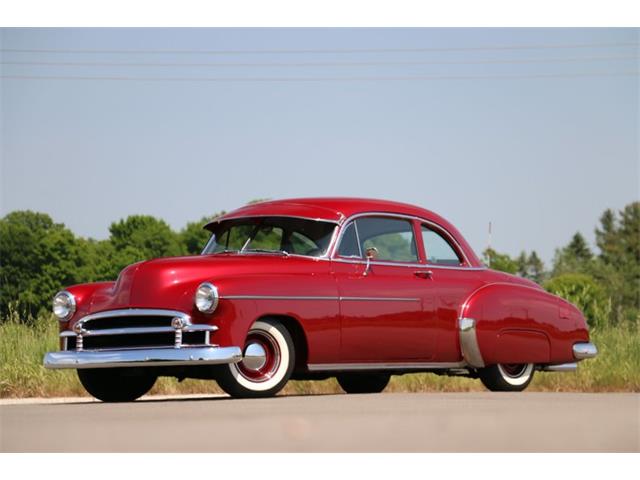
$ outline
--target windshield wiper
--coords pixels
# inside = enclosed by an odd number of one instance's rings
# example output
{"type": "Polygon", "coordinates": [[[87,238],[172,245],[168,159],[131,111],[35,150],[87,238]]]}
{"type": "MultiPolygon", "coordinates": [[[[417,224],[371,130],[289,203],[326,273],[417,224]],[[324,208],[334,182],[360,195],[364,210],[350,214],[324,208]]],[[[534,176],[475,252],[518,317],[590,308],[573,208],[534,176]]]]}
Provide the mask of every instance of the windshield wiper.
{"type": "Polygon", "coordinates": [[[289,256],[289,252],[285,251],[287,250],[269,249],[255,248],[251,248],[249,249],[244,249],[239,252],[240,253],[248,252],[259,253],[274,253],[281,254],[285,256],[289,256]]]}

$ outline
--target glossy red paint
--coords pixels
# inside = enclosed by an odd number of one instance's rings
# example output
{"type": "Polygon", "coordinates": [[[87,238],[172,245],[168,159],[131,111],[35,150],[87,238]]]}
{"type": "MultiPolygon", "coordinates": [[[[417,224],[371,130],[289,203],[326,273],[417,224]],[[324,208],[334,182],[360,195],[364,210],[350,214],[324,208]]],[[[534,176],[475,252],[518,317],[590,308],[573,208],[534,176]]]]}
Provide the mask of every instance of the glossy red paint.
{"type": "Polygon", "coordinates": [[[261,216],[295,216],[336,222],[337,229],[329,254],[323,258],[272,254],[222,254],[156,259],[131,265],[122,271],[117,281],[74,286],[67,289],[75,296],[78,308],[71,320],[60,325],[62,330],[70,329],[82,317],[91,313],[128,308],[145,308],[177,310],[189,314],[195,323],[216,325],[218,329],[212,336],[212,341],[219,346],[244,346],[251,325],[260,318],[276,316],[298,324],[304,335],[296,340],[303,343],[306,356],[296,368],[303,371],[310,365],[350,363],[367,364],[421,362],[450,363],[463,362],[458,321],[462,317],[475,318],[477,341],[485,364],[504,363],[560,364],[574,361],[572,345],[589,339],[584,317],[574,306],[544,291],[533,282],[485,268],[460,233],[442,217],[425,209],[396,202],[347,198],[313,198],[275,201],[249,205],[216,219],[213,223],[233,218],[261,216]],[[336,239],[350,217],[363,214],[410,217],[417,241],[418,261],[414,263],[373,262],[365,276],[365,261],[340,259],[336,254],[336,239]],[[420,230],[421,224],[428,224],[452,240],[452,245],[465,259],[458,268],[427,264],[420,230]],[[219,307],[211,314],[202,314],[194,307],[194,294],[199,284],[206,281],[215,285],[220,295],[219,307]]]}

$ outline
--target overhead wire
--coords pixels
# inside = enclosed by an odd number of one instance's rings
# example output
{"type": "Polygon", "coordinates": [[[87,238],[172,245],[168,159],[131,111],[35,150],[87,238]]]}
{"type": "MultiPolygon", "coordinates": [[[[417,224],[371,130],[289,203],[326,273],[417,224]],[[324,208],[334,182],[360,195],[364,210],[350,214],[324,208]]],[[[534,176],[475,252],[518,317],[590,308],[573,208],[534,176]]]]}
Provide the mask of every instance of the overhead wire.
{"type": "Polygon", "coordinates": [[[427,80],[480,80],[503,79],[536,79],[602,77],[638,76],[640,71],[624,71],[622,72],[594,72],[560,73],[522,74],[443,75],[380,76],[327,77],[146,77],[124,76],[88,76],[0,75],[0,79],[17,80],[57,80],[96,81],[173,82],[295,82],[345,82],[368,81],[398,81],[427,80]]]}
{"type": "Polygon", "coordinates": [[[399,66],[444,65],[472,65],[495,64],[519,64],[568,63],[588,62],[640,60],[639,56],[602,56],[600,57],[580,57],[558,58],[528,59],[494,59],[466,60],[438,60],[416,61],[375,61],[353,62],[280,62],[240,63],[151,63],[129,62],[59,62],[25,61],[0,61],[0,65],[23,66],[53,66],[76,67],[191,67],[242,68],[250,67],[269,68],[345,67],[399,66]]]}
{"type": "Polygon", "coordinates": [[[159,49],[59,49],[33,48],[1,48],[0,52],[9,53],[77,54],[164,54],[213,55],[250,55],[273,54],[342,54],[365,53],[409,53],[432,52],[481,51],[522,50],[565,49],[597,48],[639,47],[638,42],[618,42],[616,43],[594,43],[560,44],[500,45],[478,46],[452,47],[380,48],[351,48],[329,49],[295,49],[227,50],[159,49]]]}

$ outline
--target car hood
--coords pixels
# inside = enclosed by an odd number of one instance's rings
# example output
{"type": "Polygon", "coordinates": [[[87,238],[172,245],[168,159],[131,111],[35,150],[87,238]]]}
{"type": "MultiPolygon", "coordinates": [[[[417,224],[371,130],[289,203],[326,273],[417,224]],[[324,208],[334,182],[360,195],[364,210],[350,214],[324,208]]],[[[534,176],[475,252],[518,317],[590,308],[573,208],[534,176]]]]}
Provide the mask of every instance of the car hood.
{"type": "Polygon", "coordinates": [[[199,284],[206,281],[219,285],[220,280],[233,276],[270,274],[279,271],[286,266],[292,266],[297,263],[314,261],[313,259],[295,258],[276,255],[253,255],[249,254],[237,255],[218,254],[197,256],[160,258],[131,265],[122,270],[116,282],[95,292],[88,310],[92,313],[101,311],[125,308],[156,308],[187,311],[191,311],[193,307],[193,297],[199,284]]]}

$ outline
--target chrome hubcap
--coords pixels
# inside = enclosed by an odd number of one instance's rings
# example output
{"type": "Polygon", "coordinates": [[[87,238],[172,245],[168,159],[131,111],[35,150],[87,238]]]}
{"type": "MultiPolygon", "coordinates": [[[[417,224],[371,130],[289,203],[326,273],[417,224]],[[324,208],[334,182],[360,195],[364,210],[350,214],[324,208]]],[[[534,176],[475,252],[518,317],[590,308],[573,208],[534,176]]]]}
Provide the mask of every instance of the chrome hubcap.
{"type": "Polygon", "coordinates": [[[244,357],[242,362],[244,367],[249,370],[258,370],[262,368],[266,363],[266,352],[263,346],[258,343],[250,343],[245,350],[244,357]]]}

